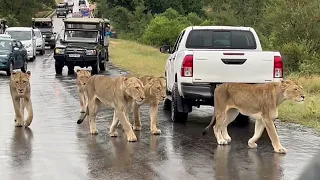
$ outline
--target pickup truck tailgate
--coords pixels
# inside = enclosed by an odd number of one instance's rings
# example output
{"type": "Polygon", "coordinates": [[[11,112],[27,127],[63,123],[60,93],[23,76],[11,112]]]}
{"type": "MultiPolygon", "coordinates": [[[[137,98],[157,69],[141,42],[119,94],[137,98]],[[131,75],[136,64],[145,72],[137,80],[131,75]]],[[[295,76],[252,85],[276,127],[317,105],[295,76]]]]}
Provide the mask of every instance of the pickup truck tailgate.
{"type": "Polygon", "coordinates": [[[194,51],[193,58],[193,82],[226,82],[259,83],[263,83],[273,81],[274,52],[254,51],[214,51],[208,50],[206,51],[194,51]]]}

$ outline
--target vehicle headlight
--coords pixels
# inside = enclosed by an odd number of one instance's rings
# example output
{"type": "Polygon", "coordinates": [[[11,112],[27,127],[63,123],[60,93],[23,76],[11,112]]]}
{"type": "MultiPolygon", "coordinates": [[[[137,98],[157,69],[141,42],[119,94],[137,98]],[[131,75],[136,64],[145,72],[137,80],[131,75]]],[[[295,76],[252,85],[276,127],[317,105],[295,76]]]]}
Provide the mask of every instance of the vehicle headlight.
{"type": "Polygon", "coordinates": [[[8,58],[8,55],[0,55],[0,61],[3,62],[7,62],[8,58]]]}
{"type": "Polygon", "coordinates": [[[52,35],[50,39],[53,40],[54,39],[54,35],[53,37],[52,35]]]}
{"type": "Polygon", "coordinates": [[[66,50],[62,49],[57,49],[59,48],[55,49],[55,54],[64,54],[64,51],[66,50]]]}
{"type": "Polygon", "coordinates": [[[31,44],[27,44],[26,43],[25,48],[30,48],[31,46],[31,44]]]}
{"type": "Polygon", "coordinates": [[[86,50],[86,55],[96,55],[96,50],[86,50]]]}

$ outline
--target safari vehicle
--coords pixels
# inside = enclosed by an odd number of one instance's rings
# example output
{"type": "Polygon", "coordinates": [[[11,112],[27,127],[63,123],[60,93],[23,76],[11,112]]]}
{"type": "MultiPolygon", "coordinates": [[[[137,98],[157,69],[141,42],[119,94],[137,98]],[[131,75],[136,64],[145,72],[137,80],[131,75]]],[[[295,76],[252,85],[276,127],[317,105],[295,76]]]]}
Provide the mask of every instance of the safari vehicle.
{"type": "Polygon", "coordinates": [[[74,4],[73,0],[67,0],[67,4],[69,12],[72,13],[73,13],[73,8],[74,4]]]}
{"type": "Polygon", "coordinates": [[[108,47],[104,46],[104,40],[102,36],[105,32],[105,26],[109,24],[109,20],[105,19],[95,18],[68,18],[63,20],[65,29],[59,44],[58,44],[54,51],[55,67],[56,74],[62,74],[62,70],[64,66],[68,66],[68,74],[74,74],[74,66],[86,67],[91,66],[92,68],[92,74],[98,74],[100,70],[104,71],[106,67],[106,61],[108,61],[108,47]]]}
{"type": "Polygon", "coordinates": [[[171,111],[171,118],[173,122],[185,123],[187,121],[188,113],[192,112],[192,106],[199,107],[202,105],[214,106],[214,90],[219,84],[227,82],[244,83],[263,83],[276,81],[280,81],[283,77],[283,65],[281,56],[279,52],[263,51],[258,37],[254,29],[250,27],[216,26],[190,26],[183,30],[177,39],[173,48],[166,44],[160,48],[160,52],[170,54],[166,62],[165,68],[166,86],[167,97],[164,103],[164,108],[171,111]]]}
{"type": "Polygon", "coordinates": [[[6,38],[0,38],[0,70],[2,71],[6,71],[6,73],[9,77],[14,69],[21,69],[21,71],[26,72],[27,68],[27,51],[19,40],[6,38]]]}
{"type": "Polygon", "coordinates": [[[79,0],[79,4],[77,5],[81,6],[82,4],[86,5],[86,1],[84,0],[79,0]]]}
{"type": "Polygon", "coordinates": [[[0,19],[0,34],[3,34],[8,26],[7,25],[7,21],[4,19],[0,19]]]}
{"type": "Polygon", "coordinates": [[[53,32],[53,22],[52,18],[32,18],[32,24],[33,28],[38,28],[41,32],[42,35],[45,40],[45,44],[46,46],[50,46],[51,49],[53,49],[55,48],[56,40],[56,36],[57,36],[55,32],[53,32]]]}
{"type": "Polygon", "coordinates": [[[64,16],[62,17],[67,17],[68,12],[68,8],[66,4],[65,3],[61,3],[57,5],[56,11],[56,15],[57,17],[64,16]]]}

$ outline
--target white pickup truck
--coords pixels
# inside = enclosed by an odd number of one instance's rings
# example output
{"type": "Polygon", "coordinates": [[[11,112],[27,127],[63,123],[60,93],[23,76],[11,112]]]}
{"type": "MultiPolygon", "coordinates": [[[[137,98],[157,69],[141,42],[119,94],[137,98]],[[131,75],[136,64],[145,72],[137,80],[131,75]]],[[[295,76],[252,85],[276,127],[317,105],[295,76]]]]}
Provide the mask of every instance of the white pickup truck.
{"type": "Polygon", "coordinates": [[[188,115],[192,110],[192,106],[200,107],[200,105],[205,105],[214,106],[213,95],[215,87],[220,84],[225,82],[248,83],[263,83],[276,81],[280,81],[283,77],[283,65],[281,56],[279,52],[266,51],[262,51],[260,41],[254,29],[250,27],[212,26],[190,26],[183,30],[177,39],[173,48],[166,44],[160,48],[160,52],[165,53],[170,53],[165,66],[165,70],[167,97],[164,103],[164,108],[171,111],[171,118],[173,122],[186,123],[188,115]]]}

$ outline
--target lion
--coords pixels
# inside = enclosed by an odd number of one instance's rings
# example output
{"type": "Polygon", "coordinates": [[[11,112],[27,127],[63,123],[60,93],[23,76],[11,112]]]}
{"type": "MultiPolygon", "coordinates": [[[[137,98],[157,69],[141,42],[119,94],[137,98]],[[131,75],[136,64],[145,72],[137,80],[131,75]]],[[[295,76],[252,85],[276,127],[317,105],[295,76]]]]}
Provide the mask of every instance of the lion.
{"type": "MultiPolygon", "coordinates": [[[[163,77],[157,77],[146,75],[138,77],[142,82],[144,86],[144,91],[146,99],[141,103],[133,102],[132,106],[134,119],[133,130],[141,131],[140,109],[141,105],[146,104],[148,104],[149,108],[150,120],[150,132],[155,135],[159,135],[161,134],[161,130],[157,128],[156,124],[157,124],[158,107],[159,103],[163,101],[166,97],[165,87],[166,85],[165,78],[163,77]]],[[[118,123],[119,126],[119,121],[118,119],[114,117],[113,120],[110,130],[114,131],[115,127],[118,123]]],[[[131,110],[130,106],[127,112],[127,113],[131,110]]],[[[117,136],[117,132],[116,134],[112,133],[115,136],[117,136]]],[[[130,121],[129,124],[131,125],[130,121]]]]}
{"type": "Polygon", "coordinates": [[[87,97],[85,89],[85,86],[88,80],[91,76],[91,71],[89,70],[77,69],[76,73],[77,77],[76,83],[77,85],[78,94],[80,103],[80,119],[85,113],[85,108],[87,105],[87,97]]]}
{"type": "Polygon", "coordinates": [[[27,73],[19,72],[12,72],[10,79],[10,91],[13,103],[15,114],[15,119],[14,117],[15,125],[16,127],[29,126],[31,125],[33,118],[33,111],[31,99],[31,90],[30,81],[29,83],[31,72],[29,71],[25,72],[27,73]],[[25,108],[27,110],[28,114],[26,121],[24,121],[24,112],[25,108]]]}
{"type": "Polygon", "coordinates": [[[89,119],[90,133],[93,135],[97,135],[98,133],[95,122],[97,113],[101,104],[114,108],[115,112],[114,112],[119,119],[124,129],[127,136],[127,140],[130,142],[138,141],[132,129],[129,124],[127,119],[126,112],[129,106],[131,106],[133,101],[142,102],[145,98],[143,83],[139,79],[135,77],[127,77],[121,76],[115,77],[111,77],[100,75],[94,75],[89,78],[86,84],[86,91],[88,99],[88,103],[85,114],[82,118],[77,121],[77,124],[81,124],[87,115],[89,115],[89,119]]]}
{"type": "Polygon", "coordinates": [[[256,148],[257,146],[256,142],[261,136],[265,128],[272,143],[275,153],[286,153],[287,151],[281,144],[275,128],[274,121],[278,114],[278,107],[284,100],[292,100],[303,103],[305,99],[305,96],[302,91],[302,87],[290,80],[282,80],[279,82],[271,82],[263,84],[252,84],[230,83],[225,83],[218,86],[214,92],[214,113],[211,123],[203,130],[203,135],[206,135],[209,129],[213,126],[213,131],[219,145],[225,145],[232,141],[228,133],[227,128],[228,124],[232,122],[237,116],[239,112],[244,115],[249,116],[256,120],[255,125],[255,131],[253,137],[249,139],[248,144],[249,148],[256,148]]]}

